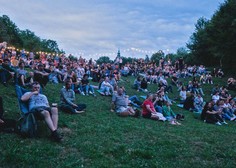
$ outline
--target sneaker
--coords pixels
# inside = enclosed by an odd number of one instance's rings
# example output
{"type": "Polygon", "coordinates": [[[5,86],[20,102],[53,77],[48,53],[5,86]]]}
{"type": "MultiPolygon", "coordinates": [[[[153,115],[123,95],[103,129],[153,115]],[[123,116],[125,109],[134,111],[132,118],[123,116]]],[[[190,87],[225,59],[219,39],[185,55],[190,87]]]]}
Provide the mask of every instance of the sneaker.
{"type": "Polygon", "coordinates": [[[95,93],[91,94],[95,97],[96,97],[96,94],[95,93]]]}
{"type": "Polygon", "coordinates": [[[53,141],[57,142],[61,142],[62,138],[57,131],[58,130],[56,130],[52,132],[51,137],[53,141]]]}
{"type": "Polygon", "coordinates": [[[234,116],[229,120],[232,121],[236,120],[236,116],[234,116]]]}
{"type": "Polygon", "coordinates": [[[75,110],[75,114],[80,114],[86,112],[83,110],[79,111],[75,110]]]}
{"type": "Polygon", "coordinates": [[[92,94],[94,93],[90,91],[89,90],[89,94],[93,95],[92,94]]]}
{"type": "Polygon", "coordinates": [[[221,126],[222,124],[220,122],[216,122],[215,124],[221,126]]]}
{"type": "Polygon", "coordinates": [[[80,92],[82,93],[80,94],[84,96],[85,95],[84,92],[80,92]]]}
{"type": "Polygon", "coordinates": [[[228,123],[224,121],[220,123],[223,124],[227,125],[228,123]]]}

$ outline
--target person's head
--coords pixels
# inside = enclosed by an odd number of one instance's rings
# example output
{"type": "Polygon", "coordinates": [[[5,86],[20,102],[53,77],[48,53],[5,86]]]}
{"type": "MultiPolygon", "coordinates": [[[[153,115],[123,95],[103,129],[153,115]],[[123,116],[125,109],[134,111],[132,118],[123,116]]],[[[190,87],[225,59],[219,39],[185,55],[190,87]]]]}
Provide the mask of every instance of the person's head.
{"type": "Polygon", "coordinates": [[[71,87],[71,81],[70,80],[66,80],[65,83],[65,87],[66,89],[70,89],[71,87]]]}
{"type": "Polygon", "coordinates": [[[123,88],[120,87],[117,92],[119,94],[117,95],[122,95],[124,91],[123,88]]]}
{"type": "Polygon", "coordinates": [[[44,69],[44,65],[43,64],[39,64],[38,66],[38,70],[43,70],[44,69]]]}
{"type": "Polygon", "coordinates": [[[205,106],[209,108],[213,107],[213,102],[209,101],[211,102],[206,103],[206,105],[205,106]]]}
{"type": "Polygon", "coordinates": [[[114,73],[113,75],[112,73],[110,76],[110,79],[114,79],[115,77],[114,73]]]}
{"type": "Polygon", "coordinates": [[[197,97],[201,97],[201,94],[199,93],[197,93],[197,97]]]}
{"type": "Polygon", "coordinates": [[[166,106],[170,106],[171,105],[169,101],[165,101],[164,103],[166,106]]]}
{"type": "Polygon", "coordinates": [[[9,59],[4,59],[3,63],[7,65],[10,63],[9,59]]]}
{"type": "Polygon", "coordinates": [[[153,94],[151,93],[150,92],[147,96],[148,101],[149,100],[153,100],[153,94]]]}
{"type": "Polygon", "coordinates": [[[35,81],[32,85],[32,89],[33,93],[34,91],[38,91],[39,93],[40,89],[40,85],[39,82],[36,81],[36,83],[35,81]]]}
{"type": "Polygon", "coordinates": [[[219,94],[218,90],[216,93],[215,91],[215,95],[219,95],[219,94]]]}
{"type": "Polygon", "coordinates": [[[86,79],[88,79],[88,74],[84,74],[83,78],[86,79]]]}
{"type": "Polygon", "coordinates": [[[25,64],[24,62],[20,62],[19,65],[20,68],[24,68],[25,64]]]}
{"type": "Polygon", "coordinates": [[[33,72],[29,72],[29,76],[32,77],[34,76],[34,73],[33,72]]]}
{"type": "Polygon", "coordinates": [[[108,82],[109,80],[109,78],[107,77],[105,77],[105,81],[108,82]]]}

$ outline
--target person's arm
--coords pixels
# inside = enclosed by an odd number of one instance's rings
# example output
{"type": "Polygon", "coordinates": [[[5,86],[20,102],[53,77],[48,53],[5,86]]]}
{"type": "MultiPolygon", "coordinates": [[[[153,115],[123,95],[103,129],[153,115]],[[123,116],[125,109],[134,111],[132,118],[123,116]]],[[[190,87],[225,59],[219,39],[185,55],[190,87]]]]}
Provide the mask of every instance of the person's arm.
{"type": "Polygon", "coordinates": [[[34,73],[37,73],[42,75],[43,76],[48,76],[50,74],[46,72],[40,72],[42,71],[35,70],[34,73]]]}
{"type": "Polygon", "coordinates": [[[150,105],[146,105],[146,108],[149,112],[154,113],[157,111],[153,111],[150,107],[150,105]]]}
{"type": "Polygon", "coordinates": [[[154,106],[159,99],[157,96],[155,100],[155,101],[153,102],[154,106]]]}
{"type": "Polygon", "coordinates": [[[40,93],[37,91],[33,91],[35,92],[28,92],[24,94],[21,98],[22,101],[28,101],[32,95],[36,95],[40,93]]]}
{"type": "Polygon", "coordinates": [[[114,112],[115,108],[115,103],[113,101],[111,104],[111,111],[114,112]]]}
{"type": "Polygon", "coordinates": [[[218,112],[213,110],[211,111],[207,110],[206,113],[211,114],[217,114],[218,112]]]}
{"type": "Polygon", "coordinates": [[[170,115],[174,117],[176,116],[175,112],[170,108],[170,115]]]}

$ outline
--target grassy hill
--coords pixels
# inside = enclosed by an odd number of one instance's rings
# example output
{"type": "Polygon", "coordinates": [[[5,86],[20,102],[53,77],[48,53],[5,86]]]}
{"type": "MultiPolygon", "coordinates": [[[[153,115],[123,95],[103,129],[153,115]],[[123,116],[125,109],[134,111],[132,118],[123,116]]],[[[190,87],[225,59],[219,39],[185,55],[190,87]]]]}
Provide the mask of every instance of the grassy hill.
{"type": "MultiPolygon", "coordinates": [[[[119,117],[114,113],[110,112],[111,97],[96,96],[98,97],[76,95],[78,102],[86,103],[88,107],[86,113],[77,115],[64,114],[60,110],[59,121],[59,130],[63,135],[63,142],[59,144],[52,142],[48,138],[50,134],[47,128],[42,122],[39,125],[41,138],[35,139],[23,139],[19,136],[15,134],[0,133],[0,167],[123,167],[221,167],[232,167],[236,166],[236,145],[235,141],[236,137],[236,122],[231,122],[227,125],[219,126],[204,123],[194,118],[192,113],[179,108],[175,105],[172,107],[176,113],[183,113],[186,119],[183,121],[181,126],[175,126],[165,123],[141,118],[135,118],[129,117],[125,118],[119,117]]],[[[1,84],[0,89],[0,95],[4,98],[5,118],[19,118],[20,114],[13,85],[5,88],[1,84]]],[[[58,85],[48,84],[43,93],[48,96],[49,102],[59,102],[59,92],[62,85],[58,85]]],[[[125,85],[128,95],[144,95],[144,93],[137,92],[131,88],[134,78],[128,77],[125,82],[120,82],[119,85],[125,85]]],[[[203,85],[206,95],[204,98],[206,101],[210,99],[210,92],[212,85],[203,85]]],[[[225,84],[226,79],[214,79],[214,81],[222,85],[225,84]]],[[[154,91],[158,88],[153,84],[147,89],[154,91]]],[[[172,98],[177,97],[176,87],[174,94],[168,94],[172,98]]]]}

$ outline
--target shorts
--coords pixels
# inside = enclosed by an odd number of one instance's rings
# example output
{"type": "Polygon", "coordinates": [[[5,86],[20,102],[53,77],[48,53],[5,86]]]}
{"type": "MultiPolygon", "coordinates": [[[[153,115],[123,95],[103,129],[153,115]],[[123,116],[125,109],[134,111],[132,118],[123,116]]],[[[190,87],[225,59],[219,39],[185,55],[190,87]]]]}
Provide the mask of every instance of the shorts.
{"type": "Polygon", "coordinates": [[[51,115],[51,108],[49,107],[38,107],[31,109],[30,113],[31,111],[34,115],[36,119],[43,120],[44,118],[44,117],[41,112],[45,110],[49,112],[51,115]]]}
{"type": "Polygon", "coordinates": [[[116,109],[117,114],[118,113],[121,113],[127,111],[128,109],[128,107],[120,107],[116,109]]]}

